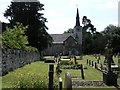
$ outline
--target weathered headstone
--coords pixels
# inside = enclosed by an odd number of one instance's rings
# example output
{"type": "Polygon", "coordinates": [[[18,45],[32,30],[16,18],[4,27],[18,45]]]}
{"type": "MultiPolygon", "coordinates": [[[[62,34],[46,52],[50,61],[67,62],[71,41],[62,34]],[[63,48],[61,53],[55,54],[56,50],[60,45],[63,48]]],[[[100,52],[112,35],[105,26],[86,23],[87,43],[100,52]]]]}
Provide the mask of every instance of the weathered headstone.
{"type": "Polygon", "coordinates": [[[64,82],[65,80],[64,85],[65,90],[72,90],[72,82],[71,75],[68,71],[66,74],[65,72],[65,79],[64,82]]]}
{"type": "Polygon", "coordinates": [[[112,85],[117,86],[117,74],[113,73],[111,69],[111,63],[113,63],[112,55],[113,57],[112,52],[111,42],[109,40],[108,42],[105,49],[106,49],[106,52],[105,59],[107,62],[108,67],[108,71],[107,72],[103,72],[103,80],[105,84],[111,86],[112,85]],[[113,77],[114,77],[114,78],[113,79],[113,77]]]}

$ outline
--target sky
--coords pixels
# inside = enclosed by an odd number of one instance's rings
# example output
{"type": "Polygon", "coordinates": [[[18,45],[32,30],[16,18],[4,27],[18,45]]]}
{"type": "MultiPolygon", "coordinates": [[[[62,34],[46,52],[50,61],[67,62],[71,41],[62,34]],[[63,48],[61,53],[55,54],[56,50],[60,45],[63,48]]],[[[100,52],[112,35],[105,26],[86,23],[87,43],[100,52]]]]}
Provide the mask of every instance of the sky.
{"type": "MultiPolygon", "coordinates": [[[[87,18],[91,20],[91,22],[97,30],[98,32],[103,31],[105,27],[109,25],[109,24],[118,25],[118,3],[120,0],[39,0],[43,5],[44,3],[44,11],[41,11],[44,13],[44,17],[47,18],[48,23],[47,21],[46,25],[49,29],[47,30],[49,34],[60,34],[69,29],[70,28],[74,28],[75,24],[77,8],[79,9],[80,22],[83,22],[82,21],[83,16],[87,16],[87,18]]],[[[8,6],[12,0],[0,0],[0,21],[4,22],[8,22],[8,21],[3,15],[3,14],[8,6]]],[[[81,25],[82,26],[83,26],[82,23],[80,23],[81,25]]]]}

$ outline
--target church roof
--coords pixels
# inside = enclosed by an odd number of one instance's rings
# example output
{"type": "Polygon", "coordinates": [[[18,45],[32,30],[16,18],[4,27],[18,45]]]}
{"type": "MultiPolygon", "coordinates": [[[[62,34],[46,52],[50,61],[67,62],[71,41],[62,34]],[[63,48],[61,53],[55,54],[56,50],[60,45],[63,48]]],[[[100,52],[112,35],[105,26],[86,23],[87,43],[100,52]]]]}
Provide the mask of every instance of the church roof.
{"type": "Polygon", "coordinates": [[[65,34],[51,34],[51,36],[53,39],[53,43],[63,43],[69,36],[73,36],[73,33],[67,33],[65,34]]]}

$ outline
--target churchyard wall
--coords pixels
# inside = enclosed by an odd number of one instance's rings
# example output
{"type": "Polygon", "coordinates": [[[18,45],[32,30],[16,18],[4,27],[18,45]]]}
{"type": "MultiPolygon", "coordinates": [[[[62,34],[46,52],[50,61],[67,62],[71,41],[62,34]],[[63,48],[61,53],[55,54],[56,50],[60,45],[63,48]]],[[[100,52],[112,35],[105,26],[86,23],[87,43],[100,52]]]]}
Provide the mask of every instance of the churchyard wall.
{"type": "Polygon", "coordinates": [[[30,64],[32,62],[39,61],[40,60],[40,56],[38,52],[30,52],[23,50],[14,49],[10,49],[4,48],[4,50],[3,48],[0,56],[2,56],[1,59],[3,60],[0,60],[0,68],[1,72],[0,70],[0,76],[3,75],[7,74],[8,72],[14,70],[23,66],[27,64],[30,64]]]}

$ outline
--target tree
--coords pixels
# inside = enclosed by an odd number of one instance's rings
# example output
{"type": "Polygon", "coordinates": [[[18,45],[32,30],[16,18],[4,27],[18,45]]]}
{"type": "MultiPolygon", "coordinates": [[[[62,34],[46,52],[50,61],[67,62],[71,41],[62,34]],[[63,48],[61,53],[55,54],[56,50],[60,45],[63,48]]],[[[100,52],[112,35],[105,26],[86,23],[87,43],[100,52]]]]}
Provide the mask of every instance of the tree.
{"type": "Polygon", "coordinates": [[[120,43],[120,27],[115,26],[111,24],[107,26],[104,30],[105,31],[100,32],[105,36],[106,40],[106,41],[111,40],[113,49],[113,53],[117,53],[120,52],[120,45],[119,47],[120,43]]]}
{"type": "Polygon", "coordinates": [[[47,23],[47,19],[42,16],[45,14],[39,12],[45,9],[42,7],[45,6],[38,1],[39,0],[34,0],[34,2],[20,2],[17,0],[13,0],[15,1],[11,2],[10,7],[9,5],[7,9],[4,14],[4,15],[10,22],[11,27],[13,27],[16,22],[20,22],[23,23],[24,26],[28,25],[28,28],[25,34],[28,36],[28,40],[30,45],[37,48],[40,52],[45,49],[47,48],[48,44],[50,44],[52,40],[51,36],[45,31],[48,29],[45,24],[46,21],[47,23]]]}
{"type": "Polygon", "coordinates": [[[74,29],[70,28],[66,31],[63,32],[65,33],[74,33],[74,29]]]}
{"type": "Polygon", "coordinates": [[[35,52],[36,49],[32,47],[28,46],[26,46],[28,43],[27,36],[25,34],[26,29],[27,31],[28,26],[25,26],[25,27],[20,23],[17,22],[15,26],[13,26],[15,27],[11,29],[11,28],[6,27],[6,29],[2,34],[2,38],[3,46],[9,48],[23,49],[28,50],[34,50],[35,52]]]}
{"type": "Polygon", "coordinates": [[[92,34],[96,32],[96,27],[95,29],[93,24],[91,24],[91,20],[86,17],[88,16],[83,16],[82,23],[84,26],[83,27],[83,31],[86,32],[87,32],[88,29],[90,33],[91,31],[92,34]]]}

